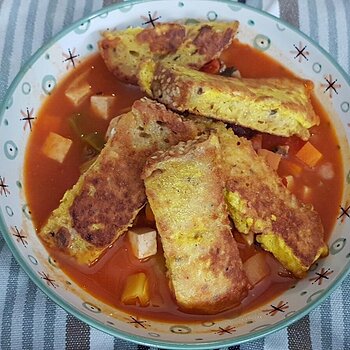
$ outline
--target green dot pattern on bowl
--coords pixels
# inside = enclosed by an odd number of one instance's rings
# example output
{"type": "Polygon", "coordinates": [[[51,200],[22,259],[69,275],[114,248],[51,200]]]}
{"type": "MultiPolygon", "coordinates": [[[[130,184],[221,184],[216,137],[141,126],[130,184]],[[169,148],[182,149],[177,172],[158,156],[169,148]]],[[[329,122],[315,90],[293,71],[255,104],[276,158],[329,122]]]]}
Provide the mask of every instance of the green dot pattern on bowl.
{"type": "Polygon", "coordinates": [[[350,108],[350,106],[349,102],[345,101],[341,103],[341,110],[345,113],[349,112],[350,108]]]}
{"type": "Polygon", "coordinates": [[[22,211],[25,216],[28,220],[31,220],[31,213],[27,204],[23,204],[22,209],[22,211]]]}
{"type": "Polygon", "coordinates": [[[340,238],[335,241],[334,241],[330,247],[330,253],[333,255],[337,254],[342,251],[342,250],[346,245],[346,238],[340,238]]]}
{"type": "Polygon", "coordinates": [[[15,160],[17,156],[19,151],[17,146],[14,141],[10,140],[8,141],[6,141],[4,145],[4,153],[7,159],[11,160],[15,160]]]}
{"type": "Polygon", "coordinates": [[[83,302],[82,305],[85,309],[94,313],[101,313],[101,309],[98,307],[88,302],[83,302]]]}
{"type": "Polygon", "coordinates": [[[86,21],[81,23],[76,27],[74,31],[76,32],[74,33],[80,34],[84,34],[89,29],[90,25],[90,20],[88,20],[86,21]]]}
{"type": "Polygon", "coordinates": [[[217,20],[218,16],[216,12],[214,11],[209,11],[207,14],[207,19],[212,22],[217,20]]]}
{"type": "Polygon", "coordinates": [[[11,217],[15,214],[14,213],[11,207],[7,205],[6,207],[5,205],[5,210],[8,216],[11,217]]]}
{"type": "Polygon", "coordinates": [[[270,38],[262,34],[258,34],[254,39],[253,44],[254,47],[261,51],[265,51],[269,49],[271,45],[271,41],[270,38]]]}
{"type": "Polygon", "coordinates": [[[313,71],[316,73],[320,73],[322,70],[322,65],[320,63],[316,62],[315,62],[312,67],[313,71]]]}
{"type": "Polygon", "coordinates": [[[38,265],[38,261],[34,256],[30,255],[28,255],[28,258],[30,262],[34,265],[38,265]]]}
{"type": "Polygon", "coordinates": [[[170,329],[171,332],[177,334],[188,334],[192,331],[190,327],[181,325],[173,325],[175,326],[171,326],[170,329]]]}
{"type": "Polygon", "coordinates": [[[41,86],[42,86],[42,89],[46,95],[50,95],[52,91],[53,91],[56,86],[56,79],[53,75],[49,74],[51,75],[47,75],[43,78],[41,86]]]}
{"type": "Polygon", "coordinates": [[[31,91],[31,84],[27,82],[24,82],[22,85],[22,92],[26,95],[28,95],[31,91]]]}

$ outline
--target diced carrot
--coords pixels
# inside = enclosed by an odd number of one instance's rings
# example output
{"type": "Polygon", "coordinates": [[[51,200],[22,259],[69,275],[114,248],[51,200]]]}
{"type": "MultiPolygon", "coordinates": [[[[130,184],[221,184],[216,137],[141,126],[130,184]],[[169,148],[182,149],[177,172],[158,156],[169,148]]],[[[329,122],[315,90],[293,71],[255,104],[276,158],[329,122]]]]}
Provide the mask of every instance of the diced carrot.
{"type": "Polygon", "coordinates": [[[314,167],[322,157],[323,156],[310,142],[306,142],[304,146],[296,153],[296,157],[310,167],[314,167]]]}
{"type": "Polygon", "coordinates": [[[287,172],[295,177],[299,177],[301,175],[302,171],[302,167],[295,163],[295,162],[284,160],[283,163],[284,163],[284,167],[287,172]]]}
{"type": "Polygon", "coordinates": [[[277,170],[278,169],[281,158],[281,155],[270,151],[265,149],[258,149],[257,153],[264,158],[267,163],[273,170],[277,170]]]}
{"type": "Polygon", "coordinates": [[[149,286],[148,279],[145,273],[139,273],[128,276],[126,282],[121,299],[122,302],[127,305],[135,305],[139,304],[141,306],[146,306],[149,304],[150,300],[149,286]]]}
{"type": "Polygon", "coordinates": [[[251,139],[252,145],[255,151],[257,151],[262,148],[262,138],[263,138],[261,134],[258,134],[256,135],[251,139]]]}
{"type": "Polygon", "coordinates": [[[52,159],[60,163],[62,163],[64,160],[72,144],[72,140],[71,140],[53,132],[50,132],[44,143],[42,147],[42,151],[47,157],[52,159]]]}
{"type": "Polygon", "coordinates": [[[147,203],[145,209],[146,220],[151,223],[154,223],[155,222],[155,218],[152,210],[149,204],[150,203],[147,203]]]}
{"type": "Polygon", "coordinates": [[[201,71],[212,74],[218,74],[220,70],[221,64],[219,59],[213,59],[213,60],[204,65],[201,69],[201,71]]]}
{"type": "Polygon", "coordinates": [[[264,253],[257,253],[244,262],[243,267],[247,277],[251,285],[255,285],[267,276],[268,276],[270,272],[270,268],[266,261],[264,253]]]}

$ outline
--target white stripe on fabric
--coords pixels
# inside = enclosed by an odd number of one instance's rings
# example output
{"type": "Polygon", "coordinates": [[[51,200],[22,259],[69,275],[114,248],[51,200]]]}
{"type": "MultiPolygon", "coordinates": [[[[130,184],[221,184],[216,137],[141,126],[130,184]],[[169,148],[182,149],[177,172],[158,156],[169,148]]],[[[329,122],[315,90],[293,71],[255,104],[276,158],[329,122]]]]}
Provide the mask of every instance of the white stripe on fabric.
{"type": "Polygon", "coordinates": [[[107,334],[96,329],[92,327],[90,327],[90,350],[112,349],[114,348],[114,337],[107,334]]]}
{"type": "MultiPolygon", "coordinates": [[[[8,29],[8,25],[10,14],[11,8],[11,4],[8,0],[7,2],[3,2],[1,7],[0,8],[0,14],[1,22],[0,27],[1,31],[0,42],[0,53],[4,54],[4,48],[6,40],[5,39],[5,32],[7,27],[8,29]]],[[[1,63],[1,58],[0,60],[0,65],[1,63]]]]}
{"type": "Polygon", "coordinates": [[[263,2],[262,9],[267,12],[268,12],[273,15],[277,17],[280,17],[280,11],[279,2],[275,0],[263,0],[263,2]]]}
{"type": "Polygon", "coordinates": [[[33,53],[39,49],[43,44],[44,40],[45,26],[45,18],[47,11],[49,3],[49,1],[40,1],[38,8],[37,19],[35,22],[34,27],[33,40],[32,49],[32,53],[33,53]]]}
{"type": "MultiPolygon", "coordinates": [[[[26,34],[24,36],[25,29],[25,25],[21,25],[19,31],[17,25],[14,35],[14,37],[10,39],[13,40],[13,47],[12,56],[10,59],[9,75],[8,82],[11,82],[20,69],[21,65],[22,52],[22,48],[25,43],[26,34]]],[[[30,1],[21,1],[21,4],[18,10],[17,14],[17,18],[26,19],[29,13],[30,1]]]]}
{"type": "Polygon", "coordinates": [[[84,17],[85,16],[84,11],[84,9],[86,5],[86,0],[82,1],[79,1],[76,5],[74,9],[74,21],[78,20],[84,17]]]}
{"type": "Polygon", "coordinates": [[[320,307],[318,307],[311,312],[309,316],[310,322],[310,335],[314,350],[315,349],[322,349],[321,334],[321,318],[320,307]]]}
{"type": "Polygon", "coordinates": [[[93,7],[92,12],[96,11],[103,7],[103,1],[101,0],[95,0],[97,1],[93,1],[93,7]]]}
{"type": "Polygon", "coordinates": [[[325,14],[327,14],[327,8],[325,2],[330,0],[317,0],[317,14],[318,30],[318,34],[319,44],[327,51],[329,51],[329,23],[328,18],[325,18],[325,14]]]}
{"type": "Polygon", "coordinates": [[[63,28],[64,24],[64,20],[67,7],[67,2],[71,0],[60,0],[59,5],[58,4],[59,11],[56,11],[53,19],[52,28],[52,36],[54,36],[56,34],[63,28]]]}
{"type": "MultiPolygon", "coordinates": [[[[342,318],[343,313],[342,293],[341,288],[337,288],[332,294],[330,300],[331,309],[332,327],[332,349],[344,349],[344,331],[343,316],[342,318]]],[[[349,332],[350,330],[346,330],[349,332]]]]}
{"type": "Polygon", "coordinates": [[[287,328],[281,330],[266,337],[265,338],[264,350],[275,350],[288,349],[288,335],[287,328]]]}
{"type": "Polygon", "coordinates": [[[65,347],[66,337],[65,339],[66,333],[66,321],[67,313],[60,307],[56,307],[55,326],[54,324],[55,329],[54,336],[54,349],[64,349],[65,347]]]}
{"type": "Polygon", "coordinates": [[[348,70],[348,61],[349,39],[347,36],[347,30],[349,13],[347,14],[343,1],[335,0],[327,0],[329,1],[333,1],[334,5],[336,9],[336,21],[337,35],[338,37],[334,39],[338,41],[338,61],[341,66],[350,73],[348,70]]]}
{"type": "Polygon", "coordinates": [[[309,11],[307,1],[303,0],[299,0],[298,2],[299,12],[299,18],[300,30],[306,34],[308,35],[310,34],[310,30],[309,11]]]}

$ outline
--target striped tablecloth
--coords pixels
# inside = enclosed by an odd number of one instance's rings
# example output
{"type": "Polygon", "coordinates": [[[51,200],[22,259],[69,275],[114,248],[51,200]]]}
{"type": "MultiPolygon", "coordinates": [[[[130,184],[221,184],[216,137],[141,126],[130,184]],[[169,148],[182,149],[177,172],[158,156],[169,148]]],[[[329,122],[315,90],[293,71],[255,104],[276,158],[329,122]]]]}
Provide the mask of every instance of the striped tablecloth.
{"type": "MultiPolygon", "coordinates": [[[[13,258],[0,234],[0,349],[119,349],[148,349],[148,347],[134,344],[115,338],[90,327],[68,314],[46,297],[27,277],[13,258]]],[[[7,88],[21,67],[35,51],[59,31],[76,20],[116,1],[110,0],[0,0],[0,102],[4,98],[7,88]]],[[[230,348],[231,349],[263,349],[267,350],[298,349],[350,349],[350,278],[347,278],[339,288],[319,307],[295,324],[263,339],[230,348]]],[[[241,0],[249,5],[265,10],[289,22],[314,39],[335,58],[346,71],[350,74],[350,0],[241,0]]]]}

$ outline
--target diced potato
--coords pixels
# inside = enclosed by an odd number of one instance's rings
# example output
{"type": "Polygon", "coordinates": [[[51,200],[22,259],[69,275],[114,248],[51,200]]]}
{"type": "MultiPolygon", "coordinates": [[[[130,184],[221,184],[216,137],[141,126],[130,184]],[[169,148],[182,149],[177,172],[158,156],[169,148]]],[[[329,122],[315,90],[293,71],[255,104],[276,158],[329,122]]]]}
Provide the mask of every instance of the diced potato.
{"type": "Polygon", "coordinates": [[[304,185],[302,188],[302,200],[305,202],[307,202],[311,200],[312,190],[309,186],[304,185]]]}
{"type": "Polygon", "coordinates": [[[270,268],[267,262],[263,253],[257,253],[244,262],[243,267],[247,277],[251,285],[255,285],[267,276],[268,276],[270,272],[270,268]]]}
{"type": "Polygon", "coordinates": [[[288,190],[292,191],[294,187],[295,183],[294,177],[292,175],[289,175],[285,176],[282,180],[283,184],[287,187],[288,190]]]}
{"type": "Polygon", "coordinates": [[[150,228],[133,228],[128,231],[128,238],[134,255],[139,259],[144,259],[154,255],[157,253],[157,246],[156,231],[150,228]]]}
{"type": "Polygon", "coordinates": [[[250,231],[249,230],[248,234],[243,234],[241,235],[245,242],[250,246],[254,243],[255,239],[255,235],[254,232],[250,231]]]}
{"type": "Polygon", "coordinates": [[[115,97],[113,96],[109,96],[95,95],[90,97],[91,108],[97,117],[107,120],[110,118],[111,114],[111,107],[115,99],[115,97]]]}
{"type": "Polygon", "coordinates": [[[149,304],[150,300],[149,286],[148,279],[145,273],[140,272],[140,273],[135,274],[128,276],[126,282],[121,299],[122,303],[129,305],[135,305],[139,304],[141,306],[146,306],[149,304]]]}
{"type": "Polygon", "coordinates": [[[70,84],[65,93],[66,97],[76,106],[80,105],[91,93],[92,92],[91,87],[87,80],[87,74],[83,74],[77,78],[70,84]]]}
{"type": "Polygon", "coordinates": [[[332,163],[328,162],[326,163],[321,165],[319,168],[318,172],[320,175],[324,180],[328,180],[332,179],[335,175],[335,172],[332,163]]]}
{"type": "Polygon", "coordinates": [[[268,165],[274,170],[276,170],[278,169],[281,158],[281,155],[270,151],[266,149],[258,149],[257,151],[258,155],[263,157],[268,165]]]}
{"type": "Polygon", "coordinates": [[[53,132],[50,132],[44,143],[43,147],[42,148],[42,152],[48,157],[60,163],[62,163],[64,160],[72,144],[72,140],[71,140],[53,132]]]}
{"type": "Polygon", "coordinates": [[[306,142],[304,146],[296,153],[296,157],[302,161],[307,165],[310,167],[314,167],[322,157],[323,156],[310,142],[306,142]]]}

